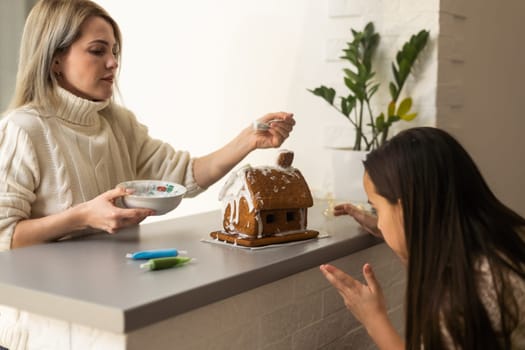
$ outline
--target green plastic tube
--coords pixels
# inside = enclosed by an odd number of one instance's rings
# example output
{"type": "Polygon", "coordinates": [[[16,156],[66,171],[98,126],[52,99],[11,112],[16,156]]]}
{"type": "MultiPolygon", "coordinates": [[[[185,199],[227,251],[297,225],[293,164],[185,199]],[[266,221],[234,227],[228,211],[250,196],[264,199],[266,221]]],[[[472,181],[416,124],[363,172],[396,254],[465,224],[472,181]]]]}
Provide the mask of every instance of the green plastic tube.
{"type": "Polygon", "coordinates": [[[149,268],[149,270],[157,270],[170,268],[183,265],[193,259],[189,257],[182,257],[178,256],[176,257],[172,257],[156,258],[148,260],[146,263],[140,265],[141,268],[149,268]]]}

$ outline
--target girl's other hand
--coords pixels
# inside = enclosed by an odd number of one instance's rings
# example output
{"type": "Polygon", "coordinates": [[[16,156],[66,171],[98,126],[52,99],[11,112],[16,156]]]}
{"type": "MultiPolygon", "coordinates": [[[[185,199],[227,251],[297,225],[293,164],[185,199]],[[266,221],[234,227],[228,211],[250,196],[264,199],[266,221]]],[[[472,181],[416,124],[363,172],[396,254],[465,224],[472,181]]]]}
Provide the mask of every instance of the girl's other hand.
{"type": "Polygon", "coordinates": [[[368,232],[377,237],[381,238],[383,237],[381,232],[377,226],[377,217],[368,212],[353,205],[349,203],[345,203],[334,206],[334,216],[349,215],[355,220],[368,232]]]}

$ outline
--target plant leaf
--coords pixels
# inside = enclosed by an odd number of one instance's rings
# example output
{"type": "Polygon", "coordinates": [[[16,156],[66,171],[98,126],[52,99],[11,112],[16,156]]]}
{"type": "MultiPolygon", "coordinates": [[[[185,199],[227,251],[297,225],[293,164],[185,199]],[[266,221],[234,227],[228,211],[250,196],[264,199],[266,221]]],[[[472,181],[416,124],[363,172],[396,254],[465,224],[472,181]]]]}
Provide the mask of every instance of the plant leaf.
{"type": "Polygon", "coordinates": [[[351,91],[355,94],[356,92],[356,84],[353,80],[346,77],[344,79],[345,84],[350,90],[351,91]]]}
{"type": "Polygon", "coordinates": [[[369,36],[373,34],[375,30],[373,22],[369,22],[365,25],[364,32],[364,33],[368,35],[369,36]]]}
{"type": "Polygon", "coordinates": [[[394,101],[391,101],[388,106],[388,108],[387,113],[389,117],[394,115],[395,111],[395,109],[396,105],[394,101]]]}
{"type": "Polygon", "coordinates": [[[382,113],[376,118],[375,122],[376,128],[378,132],[379,133],[380,133],[384,130],[385,126],[385,121],[384,114],[382,113]]]}
{"type": "Polygon", "coordinates": [[[398,96],[397,95],[397,89],[394,83],[392,82],[390,82],[389,87],[389,89],[392,100],[396,100],[398,96]]]}
{"type": "Polygon", "coordinates": [[[399,105],[398,109],[397,110],[397,115],[399,115],[402,119],[403,117],[403,116],[409,112],[412,106],[412,98],[408,97],[404,99],[403,99],[399,105]]]}
{"type": "Polygon", "coordinates": [[[402,119],[405,121],[410,121],[414,119],[415,117],[416,119],[417,113],[412,113],[410,114],[406,114],[401,116],[401,120],[402,119]]]}
{"type": "Polygon", "coordinates": [[[368,99],[371,99],[373,96],[377,91],[380,85],[379,83],[378,83],[374,85],[369,89],[368,94],[368,99]]]}
{"type": "Polygon", "coordinates": [[[365,97],[366,92],[365,94],[364,88],[360,81],[355,82],[350,79],[345,77],[344,79],[345,83],[345,84],[350,90],[350,91],[354,93],[355,97],[361,101],[363,101],[365,97]]]}
{"type": "Polygon", "coordinates": [[[344,115],[348,117],[349,116],[349,112],[347,108],[346,98],[342,97],[341,98],[341,110],[344,115]]]}
{"type": "Polygon", "coordinates": [[[346,76],[350,79],[355,80],[353,81],[357,80],[358,77],[357,74],[352,71],[353,70],[347,69],[346,68],[342,70],[344,71],[346,76]]]}
{"type": "Polygon", "coordinates": [[[346,117],[350,118],[350,115],[352,111],[355,106],[355,97],[351,95],[346,98],[341,97],[341,110],[346,117]]]}
{"type": "Polygon", "coordinates": [[[331,105],[333,105],[334,99],[336,94],[335,89],[324,86],[319,86],[321,87],[318,87],[313,90],[307,90],[309,91],[315,95],[321,97],[331,105]]]}
{"type": "Polygon", "coordinates": [[[397,84],[397,86],[400,86],[400,80],[398,71],[394,63],[392,63],[392,69],[395,81],[397,84]]]}
{"type": "Polygon", "coordinates": [[[407,60],[403,59],[400,64],[399,67],[399,76],[400,80],[399,84],[400,86],[403,85],[410,72],[411,68],[411,63],[407,60]]]}

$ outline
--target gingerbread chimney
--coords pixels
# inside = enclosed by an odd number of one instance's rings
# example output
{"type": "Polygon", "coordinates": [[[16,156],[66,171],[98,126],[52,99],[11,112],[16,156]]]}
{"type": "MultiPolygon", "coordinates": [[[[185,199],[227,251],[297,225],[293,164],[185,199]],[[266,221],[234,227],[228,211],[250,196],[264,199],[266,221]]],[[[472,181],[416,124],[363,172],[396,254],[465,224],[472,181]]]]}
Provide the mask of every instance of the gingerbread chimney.
{"type": "Polygon", "coordinates": [[[285,169],[290,167],[291,166],[293,161],[294,155],[293,151],[287,150],[280,150],[279,153],[277,161],[277,165],[280,167],[285,169]]]}

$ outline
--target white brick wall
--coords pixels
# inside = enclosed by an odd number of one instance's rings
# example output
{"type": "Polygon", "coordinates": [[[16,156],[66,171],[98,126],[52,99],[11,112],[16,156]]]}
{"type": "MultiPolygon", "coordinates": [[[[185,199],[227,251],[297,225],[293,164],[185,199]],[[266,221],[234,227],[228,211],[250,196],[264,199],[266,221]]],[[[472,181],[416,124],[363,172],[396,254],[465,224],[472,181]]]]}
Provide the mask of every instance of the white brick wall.
{"type": "Polygon", "coordinates": [[[467,19],[465,12],[465,1],[454,2],[452,1],[443,1],[440,16],[439,51],[438,57],[439,69],[436,97],[436,102],[438,117],[436,121],[437,126],[441,127],[453,132],[460,129],[464,123],[462,118],[465,112],[464,108],[466,95],[465,84],[465,71],[466,67],[465,52],[465,38],[467,19]]]}
{"type": "MultiPolygon", "coordinates": [[[[343,349],[347,348],[362,349],[375,348],[363,328],[345,308],[341,298],[316,267],[300,273],[204,307],[131,333],[128,337],[128,349],[163,348],[171,344],[192,349],[295,349],[299,350],[318,349],[343,349]]],[[[361,269],[365,262],[371,263],[384,290],[388,303],[389,312],[396,327],[401,330],[403,326],[403,297],[405,289],[405,276],[404,267],[384,243],[331,262],[361,280],[361,269]]]]}
{"type": "MultiPolygon", "coordinates": [[[[362,30],[367,22],[374,22],[376,32],[381,36],[373,67],[376,74],[374,81],[380,83],[380,87],[371,104],[374,117],[385,111],[391,99],[388,87],[389,82],[393,80],[391,65],[402,46],[410,37],[423,29],[430,30],[430,39],[406,83],[401,97],[409,96],[413,97],[413,108],[418,114],[417,118],[410,122],[400,121],[392,126],[389,135],[391,136],[406,128],[421,126],[432,126],[436,124],[436,98],[438,90],[438,44],[437,39],[440,35],[439,0],[330,0],[328,9],[327,34],[325,41],[325,60],[321,62],[323,75],[317,85],[326,85],[335,88],[339,96],[345,96],[349,93],[348,88],[344,85],[342,68],[349,68],[349,63],[339,58],[352,37],[350,29],[362,30]]],[[[327,107],[326,115],[335,117],[325,117],[323,128],[323,152],[327,155],[321,158],[328,163],[323,169],[324,173],[323,184],[316,192],[320,197],[332,195],[339,199],[361,201],[356,198],[349,197],[345,184],[354,183],[350,187],[362,186],[361,176],[352,176],[349,166],[345,169],[339,163],[327,161],[336,157],[339,149],[353,147],[355,133],[351,124],[341,115],[327,107]],[[339,184],[337,172],[347,174],[347,179],[343,185],[339,184]],[[334,138],[334,129],[338,136],[334,138]]],[[[450,108],[462,104],[462,96],[454,84],[443,89],[443,99],[447,99],[450,108]]],[[[458,53],[448,61],[458,60],[458,53]]],[[[368,124],[368,113],[364,118],[368,124]]]]}
{"type": "MultiPolygon", "coordinates": [[[[340,71],[340,66],[348,66],[340,58],[342,50],[351,39],[350,28],[361,30],[367,22],[373,22],[377,31],[381,36],[381,40],[376,57],[375,68],[377,75],[377,82],[382,83],[378,94],[374,99],[374,110],[377,114],[385,109],[390,100],[387,84],[392,78],[391,63],[394,59],[397,52],[408,39],[412,35],[423,29],[430,30],[430,39],[426,49],[407,84],[404,93],[413,97],[419,115],[415,123],[399,123],[394,126],[394,131],[415,125],[435,125],[435,108],[437,88],[437,50],[436,39],[440,31],[439,14],[439,0],[387,0],[330,0],[328,13],[331,20],[328,22],[330,37],[326,38],[325,49],[325,71],[335,70],[340,71]]],[[[332,86],[341,93],[347,91],[342,80],[342,74],[338,74],[336,81],[326,81],[325,84],[332,86]]],[[[346,123],[339,126],[351,128],[346,123]]]]}

